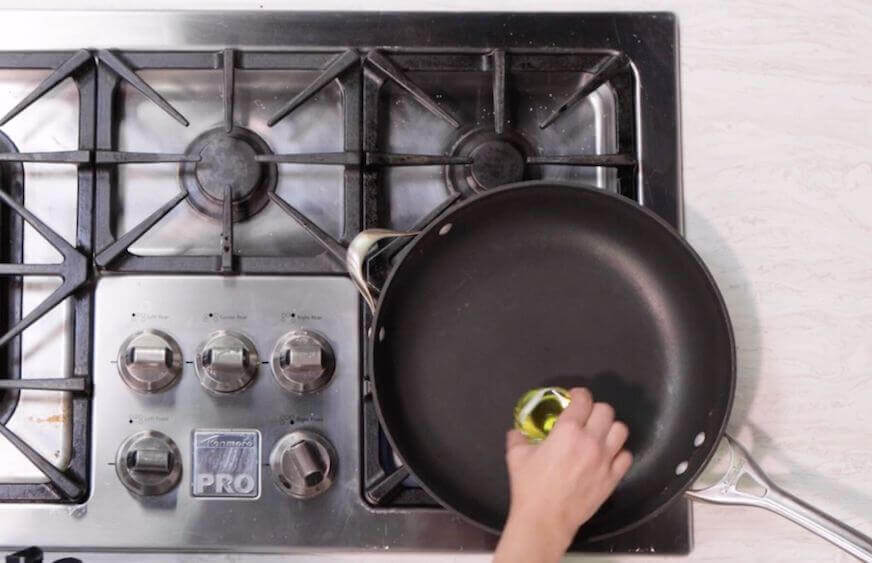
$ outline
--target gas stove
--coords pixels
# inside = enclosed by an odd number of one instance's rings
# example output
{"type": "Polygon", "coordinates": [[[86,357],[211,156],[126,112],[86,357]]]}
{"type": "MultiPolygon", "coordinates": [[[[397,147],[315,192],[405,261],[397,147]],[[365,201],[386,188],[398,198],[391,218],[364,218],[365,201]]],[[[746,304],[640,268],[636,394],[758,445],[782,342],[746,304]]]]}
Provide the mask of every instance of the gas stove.
{"type": "MultiPolygon", "coordinates": [[[[95,13],[19,13],[5,15],[7,33],[0,40],[0,295],[0,385],[0,525],[3,545],[72,549],[270,552],[316,549],[489,550],[497,539],[442,508],[410,477],[383,437],[371,398],[363,346],[370,318],[344,268],[345,245],[363,228],[415,229],[426,224],[455,202],[506,183],[541,178],[575,182],[618,193],[647,206],[680,230],[682,226],[676,24],[670,14],[95,13]]],[[[573,546],[580,551],[687,553],[691,547],[690,507],[681,500],[656,518],[620,536],[573,546]]],[[[372,256],[367,273],[376,288],[405,241],[397,239],[372,256]]]]}

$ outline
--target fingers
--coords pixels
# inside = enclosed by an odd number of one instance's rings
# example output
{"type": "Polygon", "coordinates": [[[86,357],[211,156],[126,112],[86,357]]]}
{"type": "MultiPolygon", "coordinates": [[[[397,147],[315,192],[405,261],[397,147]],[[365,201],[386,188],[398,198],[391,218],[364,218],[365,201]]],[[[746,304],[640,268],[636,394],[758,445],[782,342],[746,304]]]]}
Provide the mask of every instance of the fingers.
{"type": "Polygon", "coordinates": [[[575,387],[571,389],[570,388],[569,392],[571,399],[575,401],[583,401],[592,406],[593,401],[593,397],[591,391],[586,388],[582,387],[575,387]]]}
{"type": "Polygon", "coordinates": [[[513,429],[507,432],[506,439],[506,451],[508,452],[515,448],[529,444],[526,438],[518,429],[513,429]]]}
{"type": "Polygon", "coordinates": [[[613,407],[606,403],[598,402],[593,405],[586,426],[586,427],[591,434],[598,439],[603,440],[606,436],[614,421],[615,412],[613,407]]]}
{"type": "Polygon", "coordinates": [[[609,458],[616,456],[621,449],[628,438],[629,432],[627,425],[620,421],[614,421],[611,426],[605,438],[605,445],[606,453],[609,458]]]}
{"type": "Polygon", "coordinates": [[[591,392],[584,388],[572,388],[570,392],[571,401],[568,407],[559,415],[557,423],[559,425],[571,422],[582,428],[589,418],[593,404],[593,398],[591,392]]]}
{"type": "Polygon", "coordinates": [[[633,462],[633,456],[628,450],[623,450],[613,459],[611,466],[611,476],[616,484],[626,474],[633,462]]]}

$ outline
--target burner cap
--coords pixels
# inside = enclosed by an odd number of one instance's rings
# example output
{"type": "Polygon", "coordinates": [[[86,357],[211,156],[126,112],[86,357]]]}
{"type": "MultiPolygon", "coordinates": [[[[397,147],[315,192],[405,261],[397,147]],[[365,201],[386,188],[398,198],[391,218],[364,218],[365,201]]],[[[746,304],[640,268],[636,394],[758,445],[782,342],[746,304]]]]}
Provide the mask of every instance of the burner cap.
{"type": "Polygon", "coordinates": [[[463,133],[456,141],[451,152],[452,156],[468,157],[472,160],[471,164],[445,166],[446,181],[457,191],[468,194],[483,191],[503,185],[530,179],[526,167],[527,154],[532,154],[532,148],[527,140],[517,131],[507,131],[499,135],[491,128],[478,128],[463,133]]]}
{"type": "Polygon", "coordinates": [[[523,180],[526,157],[517,148],[508,141],[496,139],[484,142],[472,150],[471,155],[473,162],[470,166],[472,183],[476,184],[482,189],[487,189],[523,180]]]}
{"type": "Polygon", "coordinates": [[[260,164],[255,159],[257,153],[251,145],[243,140],[228,136],[216,137],[207,144],[200,153],[202,160],[195,165],[197,179],[202,189],[219,201],[223,199],[226,184],[231,184],[233,191],[234,201],[248,196],[261,180],[262,173],[260,164]]]}
{"type": "Polygon", "coordinates": [[[180,167],[180,178],[189,195],[188,200],[196,210],[219,220],[223,213],[224,192],[227,185],[231,186],[233,194],[233,221],[240,221],[252,216],[263,208],[269,201],[269,193],[275,189],[277,178],[277,166],[273,163],[260,163],[255,160],[257,155],[273,153],[266,142],[254,132],[241,127],[234,127],[229,134],[222,127],[207,131],[196,138],[187,149],[186,153],[200,155],[201,161],[194,163],[183,163],[180,167]]]}

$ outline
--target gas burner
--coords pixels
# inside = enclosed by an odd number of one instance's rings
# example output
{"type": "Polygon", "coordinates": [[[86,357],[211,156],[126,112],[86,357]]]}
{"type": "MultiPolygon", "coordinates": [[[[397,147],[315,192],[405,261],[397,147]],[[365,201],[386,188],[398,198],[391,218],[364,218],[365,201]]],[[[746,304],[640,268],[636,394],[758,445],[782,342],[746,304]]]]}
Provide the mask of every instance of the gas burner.
{"type": "Polygon", "coordinates": [[[194,139],[185,153],[200,157],[199,162],[185,162],[180,165],[180,179],[189,196],[188,200],[195,209],[212,218],[222,219],[225,187],[230,184],[233,194],[233,221],[237,222],[245,220],[260,211],[270,200],[269,194],[275,190],[277,179],[277,167],[275,163],[260,163],[255,160],[258,155],[272,154],[270,147],[260,136],[246,128],[235,126],[229,133],[222,127],[209,130],[194,139]]]}
{"type": "Polygon", "coordinates": [[[482,127],[464,132],[452,146],[451,156],[470,159],[470,164],[445,166],[446,181],[458,192],[470,194],[480,192],[503,185],[527,179],[532,179],[526,169],[527,156],[534,154],[532,146],[519,132],[507,129],[501,134],[496,133],[492,128],[482,127]]]}
{"type": "Polygon", "coordinates": [[[0,127],[15,119],[6,132],[19,131],[28,144],[44,149],[39,152],[20,152],[10,138],[0,133],[0,435],[0,458],[4,459],[0,489],[0,502],[75,502],[86,496],[89,486],[90,355],[91,292],[78,290],[89,282],[91,242],[92,172],[87,169],[93,161],[96,66],[90,50],[0,53],[0,69],[42,69],[48,74],[27,94],[16,87],[0,87],[0,106],[11,107],[0,119],[0,127]],[[67,107],[71,112],[29,108],[55,88],[69,79],[76,84],[77,101],[67,107]],[[55,331],[38,322],[64,304],[69,303],[70,321],[62,342],[48,337],[55,331]],[[29,206],[39,207],[41,201],[52,201],[53,225],[58,222],[77,234],[72,242],[44,223],[29,206]],[[76,186],[75,213],[67,211],[62,199],[54,203],[55,178],[76,186]],[[72,167],[57,174],[31,174],[24,163],[36,163],[72,167]],[[60,278],[61,283],[48,295],[28,281],[41,277],[60,278]],[[32,338],[39,343],[40,354],[22,354],[22,341],[32,338]],[[47,353],[53,361],[36,368],[31,357],[47,353]],[[77,136],[64,129],[78,123],[77,136]],[[40,391],[40,395],[18,394],[21,390],[40,391]],[[55,377],[39,377],[43,373],[54,372],[55,377]],[[40,420],[53,421],[51,425],[39,425],[40,420]],[[35,305],[23,310],[28,301],[35,305]]]}

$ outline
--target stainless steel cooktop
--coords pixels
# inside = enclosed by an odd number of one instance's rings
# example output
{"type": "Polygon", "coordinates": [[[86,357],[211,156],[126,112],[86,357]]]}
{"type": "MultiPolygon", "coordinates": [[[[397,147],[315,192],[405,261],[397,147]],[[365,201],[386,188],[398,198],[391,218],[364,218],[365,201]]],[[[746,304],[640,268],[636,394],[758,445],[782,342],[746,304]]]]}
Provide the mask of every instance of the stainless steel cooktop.
{"type": "MultiPolygon", "coordinates": [[[[676,23],[670,14],[493,14],[12,12],[4,15],[6,33],[0,39],[0,362],[0,530],[0,545],[81,549],[287,551],[298,549],[490,549],[496,539],[438,506],[406,473],[384,438],[370,398],[362,344],[370,320],[344,270],[344,246],[364,227],[421,227],[454,202],[505,183],[540,178],[577,182],[624,195],[652,209],[680,230],[682,225],[678,116],[676,23]]],[[[622,536],[574,546],[577,550],[687,552],[691,543],[689,506],[682,500],[658,518],[622,536]]],[[[401,241],[382,248],[370,261],[368,274],[377,287],[401,246],[401,241]]]]}

